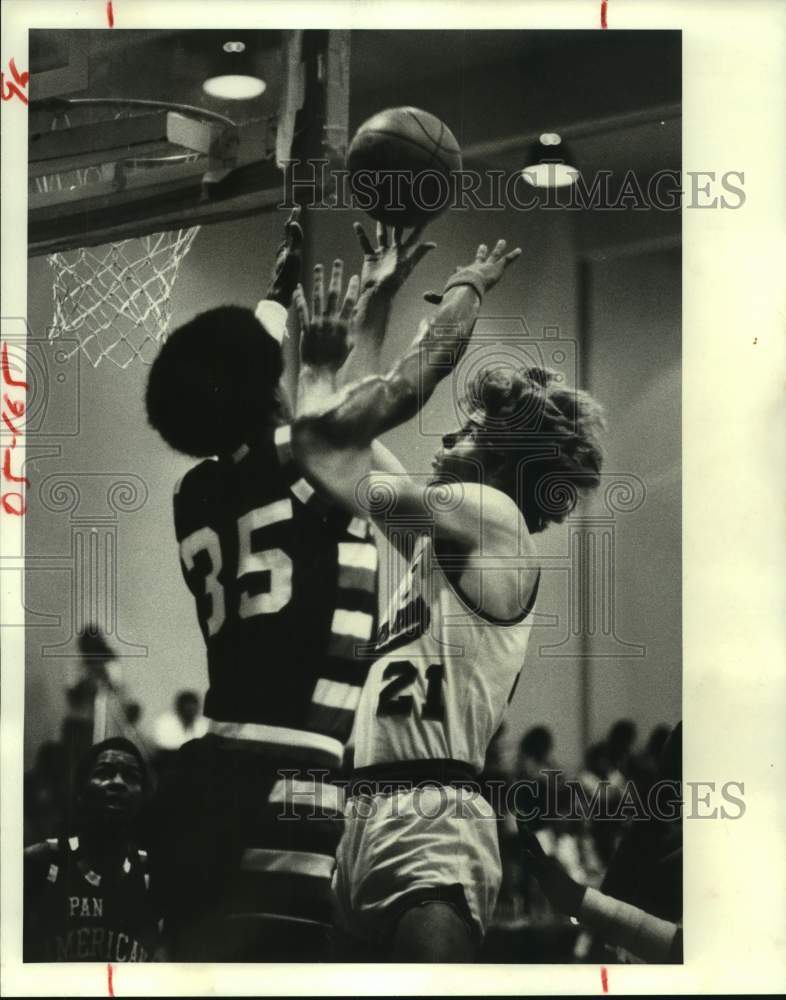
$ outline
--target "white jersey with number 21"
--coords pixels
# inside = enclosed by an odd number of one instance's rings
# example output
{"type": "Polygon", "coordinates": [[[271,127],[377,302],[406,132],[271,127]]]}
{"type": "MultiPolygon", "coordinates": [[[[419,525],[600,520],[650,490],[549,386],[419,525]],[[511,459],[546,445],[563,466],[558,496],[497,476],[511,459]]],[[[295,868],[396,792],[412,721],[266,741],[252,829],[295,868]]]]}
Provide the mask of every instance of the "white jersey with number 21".
{"type": "Polygon", "coordinates": [[[537,582],[527,608],[512,622],[501,623],[472,608],[448,580],[437,559],[432,538],[424,534],[417,543],[409,568],[391,601],[388,616],[378,633],[377,654],[360,697],[355,726],[355,768],[405,761],[447,759],[469,764],[477,773],[482,769],[489,744],[499,726],[524,662],[531,625],[531,609],[537,593],[537,582]]]}

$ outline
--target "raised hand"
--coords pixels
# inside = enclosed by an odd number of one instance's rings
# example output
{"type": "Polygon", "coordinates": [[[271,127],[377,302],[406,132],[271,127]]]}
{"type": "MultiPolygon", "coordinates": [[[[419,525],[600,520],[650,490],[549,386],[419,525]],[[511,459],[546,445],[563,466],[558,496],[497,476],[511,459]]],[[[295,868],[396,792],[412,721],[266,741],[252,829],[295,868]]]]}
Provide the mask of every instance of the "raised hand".
{"type": "Polygon", "coordinates": [[[293,296],[300,336],[300,355],[301,365],[314,373],[325,372],[333,374],[344,364],[352,348],[348,340],[349,323],[357,303],[359,280],[356,275],[350,279],[342,301],[341,296],[343,281],[343,262],[337,258],[333,264],[326,299],[324,293],[324,273],[321,265],[315,266],[310,316],[302,286],[298,285],[293,296]]]}
{"type": "Polygon", "coordinates": [[[284,239],[277,249],[273,274],[266,298],[280,303],[284,308],[289,308],[295,289],[299,283],[302,263],[303,232],[299,222],[300,206],[294,206],[285,224],[284,239]]]}
{"type": "Polygon", "coordinates": [[[517,248],[506,253],[506,240],[498,240],[490,254],[486,244],[481,244],[477,250],[475,260],[467,266],[459,267],[447,282],[443,293],[427,292],[423,297],[430,303],[440,305],[446,291],[455,286],[465,284],[473,285],[481,295],[491,289],[498,283],[508,266],[521,255],[521,249],[517,248]]]}
{"type": "Polygon", "coordinates": [[[475,260],[472,264],[461,270],[477,275],[483,282],[485,291],[489,291],[498,283],[508,266],[519,257],[522,251],[518,248],[506,253],[507,242],[503,239],[497,241],[490,254],[486,245],[482,244],[478,247],[475,260]]]}
{"type": "Polygon", "coordinates": [[[404,239],[402,229],[397,227],[391,231],[380,222],[376,225],[377,247],[373,247],[361,224],[356,221],[354,229],[363,254],[363,261],[360,279],[361,300],[371,294],[392,295],[402,286],[414,268],[437,245],[432,242],[419,242],[426,225],[415,228],[404,239]]]}

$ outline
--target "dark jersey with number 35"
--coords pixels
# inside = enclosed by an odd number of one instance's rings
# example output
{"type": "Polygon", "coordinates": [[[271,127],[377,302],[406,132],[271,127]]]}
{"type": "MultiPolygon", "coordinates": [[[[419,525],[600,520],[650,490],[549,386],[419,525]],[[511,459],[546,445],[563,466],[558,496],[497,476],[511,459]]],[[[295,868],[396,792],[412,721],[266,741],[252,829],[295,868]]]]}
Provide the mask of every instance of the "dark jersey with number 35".
{"type": "Polygon", "coordinates": [[[371,658],[357,655],[357,649],[372,642],[376,627],[377,551],[367,523],[326,507],[292,462],[288,424],[236,452],[231,458],[203,461],[182,477],[174,496],[175,523],[183,574],[196,602],[197,617],[207,646],[209,681],[204,713],[218,724],[245,724],[263,742],[302,744],[307,734],[345,743],[351,730],[354,713],[371,658]]]}

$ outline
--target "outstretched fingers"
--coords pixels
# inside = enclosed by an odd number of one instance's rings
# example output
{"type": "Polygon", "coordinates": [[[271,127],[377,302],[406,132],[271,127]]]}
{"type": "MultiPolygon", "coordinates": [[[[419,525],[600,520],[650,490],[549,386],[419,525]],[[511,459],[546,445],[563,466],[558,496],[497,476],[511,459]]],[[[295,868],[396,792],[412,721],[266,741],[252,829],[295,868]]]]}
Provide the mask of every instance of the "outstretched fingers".
{"type": "Polygon", "coordinates": [[[356,306],[359,292],[359,275],[353,275],[349,281],[339,317],[342,322],[349,322],[356,306]]]}
{"type": "Polygon", "coordinates": [[[314,268],[312,290],[312,307],[311,311],[312,315],[315,319],[321,318],[324,312],[324,298],[323,294],[324,276],[323,268],[321,264],[317,264],[314,268]]]}
{"type": "Polygon", "coordinates": [[[302,285],[298,284],[293,295],[293,303],[295,310],[299,331],[301,336],[306,333],[309,325],[309,314],[304,291],[302,285]]]}
{"type": "Polygon", "coordinates": [[[285,225],[285,238],[287,246],[290,251],[295,251],[301,248],[303,241],[303,231],[299,221],[300,214],[301,210],[301,206],[294,206],[287,219],[285,225]]]}
{"type": "Polygon", "coordinates": [[[418,243],[426,227],[426,223],[422,223],[411,230],[408,236],[403,240],[402,245],[403,247],[408,248],[418,243]]]}
{"type": "Polygon", "coordinates": [[[386,248],[389,244],[389,239],[387,227],[379,220],[376,227],[376,235],[379,248],[386,248]]]}
{"type": "Polygon", "coordinates": [[[507,246],[505,239],[499,239],[488,257],[488,262],[496,262],[502,259],[507,246]]]}
{"type": "Polygon", "coordinates": [[[372,256],[374,253],[374,249],[361,223],[356,221],[353,225],[353,229],[360,244],[362,252],[365,256],[372,256]]]}
{"type": "Polygon", "coordinates": [[[336,258],[333,263],[327,299],[326,309],[326,313],[329,317],[335,315],[338,307],[339,298],[343,281],[343,260],[336,258]]]}
{"type": "Polygon", "coordinates": [[[410,258],[413,264],[413,265],[419,263],[421,259],[437,247],[437,243],[430,242],[421,243],[417,244],[411,251],[410,258]]]}

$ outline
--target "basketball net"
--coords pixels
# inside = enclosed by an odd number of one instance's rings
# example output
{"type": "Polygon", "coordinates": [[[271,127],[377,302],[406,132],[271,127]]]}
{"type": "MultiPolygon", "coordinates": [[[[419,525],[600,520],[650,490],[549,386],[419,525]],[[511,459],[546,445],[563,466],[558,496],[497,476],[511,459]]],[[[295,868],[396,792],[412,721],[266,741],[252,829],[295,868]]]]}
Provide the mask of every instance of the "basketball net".
{"type": "MultiPolygon", "coordinates": [[[[80,350],[95,369],[105,359],[124,370],[137,358],[148,364],[152,363],[161,341],[165,338],[171,316],[171,295],[180,266],[201,227],[194,226],[113,243],[97,248],[82,248],[49,254],[48,261],[53,271],[53,318],[48,340],[69,337],[76,339],[79,345],[65,355],[68,359],[80,350]]],[[[36,178],[36,188],[40,194],[53,190],[74,189],[111,179],[114,167],[110,164],[69,170],[36,178]]],[[[127,164],[126,174],[160,163],[193,161],[199,154],[186,153],[127,164]]],[[[52,129],[71,124],[67,114],[54,118],[52,129]]]]}
{"type": "Polygon", "coordinates": [[[49,255],[48,260],[54,272],[53,291],[53,322],[48,336],[51,341],[68,336],[75,338],[79,345],[66,355],[70,357],[80,350],[94,368],[106,359],[124,370],[137,358],[150,365],[161,341],[165,338],[171,315],[171,295],[181,264],[200,228],[196,226],[122,241],[98,248],[83,248],[49,255]]]}

